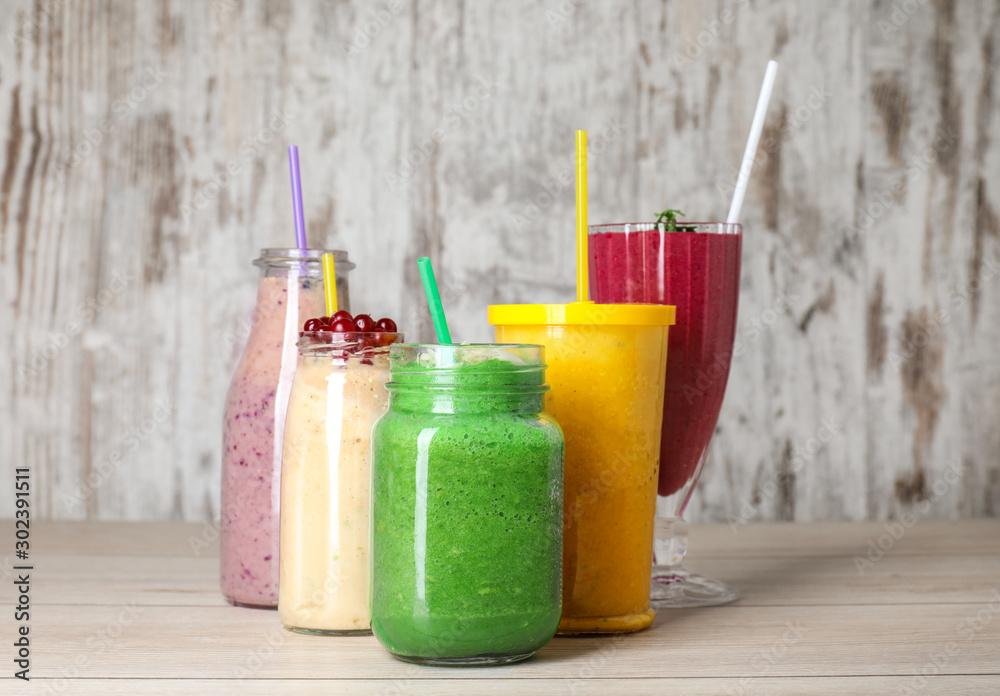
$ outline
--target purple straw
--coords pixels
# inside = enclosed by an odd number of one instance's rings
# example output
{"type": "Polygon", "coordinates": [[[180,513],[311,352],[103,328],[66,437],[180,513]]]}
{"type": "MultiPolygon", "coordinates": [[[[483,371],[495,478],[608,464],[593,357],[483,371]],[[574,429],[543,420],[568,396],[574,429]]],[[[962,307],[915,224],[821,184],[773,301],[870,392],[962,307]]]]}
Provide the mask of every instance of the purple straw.
{"type": "Polygon", "coordinates": [[[288,151],[293,199],[293,204],[295,223],[296,241],[299,249],[307,249],[307,244],[304,217],[302,197],[301,181],[298,150],[297,146],[289,146],[288,151]]]}

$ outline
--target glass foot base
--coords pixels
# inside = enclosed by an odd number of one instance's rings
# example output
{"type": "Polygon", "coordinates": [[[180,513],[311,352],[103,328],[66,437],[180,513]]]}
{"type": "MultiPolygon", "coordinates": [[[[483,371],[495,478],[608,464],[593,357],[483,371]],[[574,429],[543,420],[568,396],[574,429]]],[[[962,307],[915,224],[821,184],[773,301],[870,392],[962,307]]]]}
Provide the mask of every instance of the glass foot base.
{"type": "Polygon", "coordinates": [[[522,661],[534,655],[534,651],[528,653],[513,655],[487,655],[452,658],[422,657],[393,654],[394,657],[402,661],[421,665],[434,666],[468,667],[505,665],[522,661]]]}
{"type": "Polygon", "coordinates": [[[652,566],[651,605],[657,609],[698,607],[722,605],[736,600],[740,597],[738,590],[723,583],[686,570],[679,566],[652,566]]]}

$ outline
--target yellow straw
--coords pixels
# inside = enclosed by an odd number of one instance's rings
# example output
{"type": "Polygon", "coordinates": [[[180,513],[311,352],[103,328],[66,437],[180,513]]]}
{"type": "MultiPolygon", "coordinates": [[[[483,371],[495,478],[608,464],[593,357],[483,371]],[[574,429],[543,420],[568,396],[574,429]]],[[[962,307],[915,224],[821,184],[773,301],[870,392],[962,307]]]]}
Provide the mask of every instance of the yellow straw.
{"type": "Polygon", "coordinates": [[[577,232],[577,301],[584,302],[588,300],[588,265],[587,238],[588,230],[587,207],[587,132],[583,130],[576,130],[576,210],[577,232]]]}
{"type": "Polygon", "coordinates": [[[335,266],[335,258],[333,253],[324,253],[322,257],[323,273],[325,292],[326,310],[327,316],[331,316],[338,311],[335,266]]]}

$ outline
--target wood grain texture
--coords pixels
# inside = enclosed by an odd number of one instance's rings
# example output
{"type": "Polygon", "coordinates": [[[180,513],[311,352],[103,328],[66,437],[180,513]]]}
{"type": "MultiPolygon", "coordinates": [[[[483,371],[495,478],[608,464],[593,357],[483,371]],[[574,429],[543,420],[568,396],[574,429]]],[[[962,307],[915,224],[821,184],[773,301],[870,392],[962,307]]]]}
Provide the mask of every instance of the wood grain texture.
{"type": "MultiPolygon", "coordinates": [[[[282,628],[275,612],[227,606],[217,591],[218,545],[212,542],[195,556],[188,541],[204,527],[193,523],[40,522],[32,541],[32,689],[40,693],[107,694],[241,693],[486,694],[763,694],[846,694],[897,693],[994,694],[1000,684],[1000,588],[997,584],[1000,547],[1000,522],[995,520],[925,521],[911,527],[867,573],[857,573],[854,559],[885,526],[871,523],[749,524],[735,536],[727,525],[693,526],[691,564],[741,588],[741,600],[723,607],[659,612],[651,629],[624,636],[555,638],[530,660],[515,666],[475,669],[422,668],[393,660],[372,637],[328,638],[294,634],[282,628]]],[[[1,568],[0,602],[12,602],[14,589],[1,568]]],[[[0,693],[21,693],[11,676],[0,676],[0,693]]],[[[11,536],[13,523],[3,521],[0,534],[11,536]]]]}
{"type": "MultiPolygon", "coordinates": [[[[692,533],[693,552],[689,564],[696,571],[737,585],[741,592],[740,607],[910,605],[922,602],[931,591],[935,604],[968,604],[990,595],[1000,576],[1000,523],[994,520],[926,521],[908,529],[900,538],[879,539],[887,532],[884,523],[755,523],[734,533],[727,525],[695,527],[692,533]]],[[[218,542],[206,542],[204,524],[165,523],[46,522],[33,535],[33,558],[44,571],[33,585],[33,602],[39,605],[67,605],[112,604],[127,596],[144,605],[226,607],[218,587],[218,542]]],[[[13,538],[13,529],[0,525],[1,538],[13,538]]],[[[14,588],[0,581],[0,599],[14,588]]]]}
{"type": "MultiPolygon", "coordinates": [[[[808,678],[764,678],[753,680],[751,692],[743,679],[664,679],[655,681],[640,679],[591,679],[574,684],[571,692],[561,679],[510,680],[486,682],[463,679],[427,679],[403,692],[397,692],[397,682],[376,680],[342,680],[337,683],[344,693],[385,696],[398,693],[464,696],[474,693],[484,696],[503,696],[511,694],[562,693],[584,696],[604,696],[610,693],[621,693],[633,696],[730,696],[735,693],[766,694],[777,696],[799,696],[804,693],[819,696],[840,696],[848,694],[890,693],[901,682],[895,677],[867,677],[830,679],[826,677],[808,678]]],[[[193,693],[211,693],[220,684],[216,681],[195,679],[157,680],[153,683],[123,678],[110,683],[74,682],[74,694],[81,696],[133,695],[182,696],[193,693]]],[[[236,693],[247,696],[327,696],[330,686],[324,681],[274,679],[263,682],[245,682],[236,693]]],[[[946,696],[995,696],[997,680],[992,677],[971,677],[931,676],[921,683],[929,692],[946,696]]]]}
{"type": "MultiPolygon", "coordinates": [[[[293,237],[284,146],[301,146],[306,216],[312,241],[348,250],[359,266],[351,278],[354,305],[397,318],[411,340],[432,336],[413,260],[433,255],[455,336],[488,341],[485,306],[491,302],[566,301],[573,297],[572,130],[590,131],[590,220],[595,223],[644,218],[670,204],[700,219],[724,216],[765,63],[772,56],[782,64],[746,205],[738,354],[712,453],[688,514],[694,521],[885,519],[918,516],[993,517],[1000,511],[1000,363],[1000,253],[1000,6],[990,0],[872,0],[851,4],[740,0],[637,2],[283,2],[275,0],[37,2],[2,0],[4,38],[0,43],[0,260],[1,384],[0,476],[9,481],[14,465],[32,468],[37,517],[80,519],[212,520],[218,515],[221,401],[240,350],[256,279],[249,262],[261,247],[289,245],[293,237]]],[[[0,498],[0,515],[14,510],[9,496],[0,498]]]]}

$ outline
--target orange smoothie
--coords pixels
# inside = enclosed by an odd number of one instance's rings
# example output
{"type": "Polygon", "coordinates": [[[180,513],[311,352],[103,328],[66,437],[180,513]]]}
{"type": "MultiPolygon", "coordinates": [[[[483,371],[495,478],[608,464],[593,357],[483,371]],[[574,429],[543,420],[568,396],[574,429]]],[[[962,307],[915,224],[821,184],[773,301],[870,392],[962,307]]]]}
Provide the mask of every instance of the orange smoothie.
{"type": "MultiPolygon", "coordinates": [[[[551,388],[545,406],[563,428],[565,439],[563,579],[563,610],[559,633],[626,632],[646,628],[655,618],[650,605],[650,576],[666,358],[668,325],[673,323],[673,306],[662,312],[639,306],[636,313],[617,311],[614,306],[582,303],[564,315],[526,315],[508,311],[507,306],[489,308],[498,343],[538,343],[546,346],[547,378],[551,388]]],[[[571,305],[546,305],[541,307],[575,307],[571,305]]]]}

